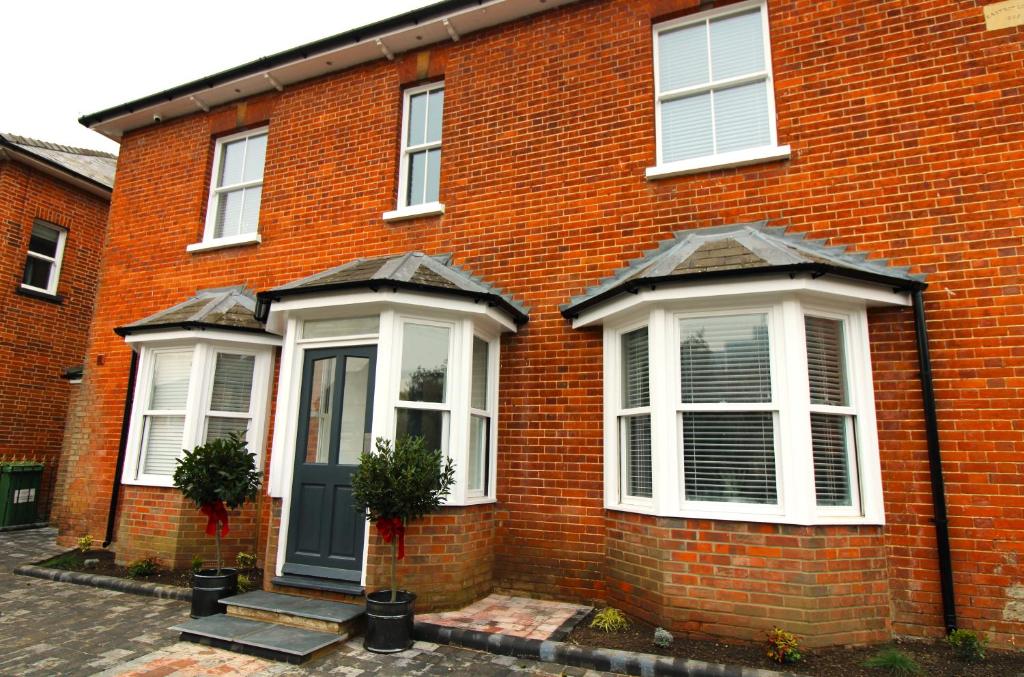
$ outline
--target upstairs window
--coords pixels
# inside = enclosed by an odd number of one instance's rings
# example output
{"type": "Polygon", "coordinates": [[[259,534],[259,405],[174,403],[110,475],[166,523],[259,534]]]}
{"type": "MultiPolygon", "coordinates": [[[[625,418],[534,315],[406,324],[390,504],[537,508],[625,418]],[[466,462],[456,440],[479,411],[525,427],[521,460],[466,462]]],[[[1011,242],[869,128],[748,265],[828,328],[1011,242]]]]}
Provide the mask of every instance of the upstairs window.
{"type": "Polygon", "coordinates": [[[37,220],[33,226],[28,248],[22,282],[22,287],[52,295],[56,294],[67,231],[37,220]]]}
{"type": "Polygon", "coordinates": [[[403,99],[403,115],[397,209],[384,215],[385,220],[390,220],[443,213],[444,209],[439,200],[444,92],[444,83],[431,83],[406,90],[403,99]]]}
{"type": "Polygon", "coordinates": [[[749,162],[788,156],[788,148],[777,148],[767,11],[763,1],[736,4],[656,26],[654,33],[658,166],[665,172],[673,168],[684,170],[718,166],[733,166],[749,162]]]}
{"type": "Polygon", "coordinates": [[[258,240],[258,221],[261,201],[267,141],[267,128],[261,128],[217,139],[215,147],[211,185],[203,244],[226,245],[258,240]]]}

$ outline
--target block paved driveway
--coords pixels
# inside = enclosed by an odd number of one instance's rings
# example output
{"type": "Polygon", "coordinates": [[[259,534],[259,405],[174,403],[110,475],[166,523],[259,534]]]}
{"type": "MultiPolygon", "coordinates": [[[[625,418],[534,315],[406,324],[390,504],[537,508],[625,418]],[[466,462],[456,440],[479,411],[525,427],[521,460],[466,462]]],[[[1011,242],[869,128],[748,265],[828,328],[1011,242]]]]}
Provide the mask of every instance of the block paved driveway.
{"type": "Polygon", "coordinates": [[[166,628],[187,618],[188,607],[185,603],[12,575],[11,570],[19,564],[35,562],[64,550],[55,546],[55,529],[0,532],[0,675],[101,675],[105,676],[266,675],[336,674],[351,677],[370,674],[386,676],[423,675],[470,675],[483,677],[509,675],[561,675],[596,677],[604,673],[420,642],[411,650],[393,657],[365,653],[357,639],[322,659],[297,667],[177,641],[177,634],[166,628]]]}

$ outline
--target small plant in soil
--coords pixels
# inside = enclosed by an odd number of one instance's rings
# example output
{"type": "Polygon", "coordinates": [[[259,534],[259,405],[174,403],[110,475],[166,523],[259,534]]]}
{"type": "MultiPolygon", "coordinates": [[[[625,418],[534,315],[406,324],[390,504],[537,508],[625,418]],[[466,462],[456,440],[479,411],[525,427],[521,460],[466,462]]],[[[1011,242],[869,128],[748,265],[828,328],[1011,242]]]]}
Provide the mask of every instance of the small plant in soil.
{"type": "Polygon", "coordinates": [[[668,631],[660,627],[657,627],[654,632],[653,643],[660,648],[667,648],[671,646],[674,641],[674,636],[668,631]]]}
{"type": "Polygon", "coordinates": [[[914,676],[922,674],[922,669],[914,659],[898,649],[890,647],[880,651],[866,660],[864,666],[870,668],[886,670],[892,674],[903,676],[914,676]]]}
{"type": "Polygon", "coordinates": [[[217,575],[224,568],[221,552],[221,537],[228,534],[228,510],[239,509],[246,501],[255,500],[260,484],[260,476],[255,467],[255,458],[249,451],[242,433],[232,432],[225,437],[213,439],[191,451],[185,450],[183,458],[179,459],[173,477],[174,486],[180,489],[185,497],[193,502],[208,519],[206,534],[216,537],[216,551],[217,575]]]}
{"type": "Polygon", "coordinates": [[[239,593],[243,593],[251,591],[254,587],[252,581],[248,575],[243,574],[239,574],[237,578],[237,590],[239,593]]]}
{"type": "Polygon", "coordinates": [[[774,627],[768,633],[768,646],[766,654],[770,659],[780,664],[795,663],[801,660],[802,656],[799,650],[799,642],[797,638],[794,634],[777,627],[774,627]]]}
{"type": "Polygon", "coordinates": [[[204,561],[200,555],[197,554],[192,557],[190,567],[192,573],[197,573],[202,570],[204,561]]]}
{"type": "Polygon", "coordinates": [[[394,445],[388,440],[381,438],[376,439],[376,453],[362,453],[359,466],[352,479],[353,504],[356,511],[365,512],[385,542],[391,544],[390,601],[397,602],[397,560],[404,557],[404,533],[408,523],[437,510],[449,493],[454,480],[454,468],[451,458],[445,459],[441,450],[428,450],[423,437],[400,437],[394,445]]]}
{"type": "Polygon", "coordinates": [[[612,607],[608,607],[596,613],[589,626],[595,628],[607,633],[620,632],[626,630],[630,624],[625,615],[618,609],[612,607]]]}
{"type": "Polygon", "coordinates": [[[126,573],[128,577],[134,579],[148,577],[154,575],[157,571],[159,567],[159,562],[157,558],[151,556],[133,561],[128,564],[126,568],[126,573]]]}
{"type": "Polygon", "coordinates": [[[78,550],[82,553],[86,553],[92,549],[93,541],[92,537],[89,535],[84,535],[77,540],[77,546],[78,550]]]}
{"type": "Polygon", "coordinates": [[[241,570],[246,570],[256,568],[257,559],[254,554],[243,552],[239,552],[236,556],[236,566],[241,570]]]}
{"type": "Polygon", "coordinates": [[[979,636],[973,631],[962,629],[957,629],[950,633],[946,639],[947,644],[952,648],[955,655],[961,660],[972,662],[979,662],[984,660],[987,641],[983,636],[979,636]]]}

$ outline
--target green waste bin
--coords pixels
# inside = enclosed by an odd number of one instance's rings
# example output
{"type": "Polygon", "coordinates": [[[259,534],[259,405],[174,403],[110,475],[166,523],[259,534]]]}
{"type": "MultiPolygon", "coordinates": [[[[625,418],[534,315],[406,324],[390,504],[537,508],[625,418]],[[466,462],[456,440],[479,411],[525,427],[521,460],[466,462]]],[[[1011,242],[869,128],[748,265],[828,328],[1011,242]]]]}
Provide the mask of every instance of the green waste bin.
{"type": "Polygon", "coordinates": [[[0,461],[0,528],[38,523],[38,499],[43,467],[42,463],[30,461],[0,461]]]}

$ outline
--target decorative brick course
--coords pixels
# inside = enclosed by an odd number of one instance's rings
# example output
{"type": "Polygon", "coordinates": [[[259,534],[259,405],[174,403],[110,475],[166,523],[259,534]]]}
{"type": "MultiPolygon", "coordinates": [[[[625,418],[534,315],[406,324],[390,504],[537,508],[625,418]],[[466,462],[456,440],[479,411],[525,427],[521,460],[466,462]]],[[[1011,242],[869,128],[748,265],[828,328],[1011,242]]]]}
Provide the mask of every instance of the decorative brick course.
{"type": "MultiPolygon", "coordinates": [[[[447,511],[409,538],[424,571],[447,572],[471,543],[468,525],[493,520],[493,563],[474,555],[469,589],[445,585],[439,606],[484,589],[489,569],[495,590],[582,601],[607,599],[696,632],[749,637],[770,620],[762,611],[777,608],[791,628],[814,628],[815,642],[869,641],[889,634],[936,635],[943,631],[912,313],[907,309],[869,312],[887,524],[882,528],[803,528],[637,518],[603,510],[601,332],[572,330],[557,306],[677,230],[761,219],[926,273],[931,284],[925,296],[933,353],[960,622],[1004,645],[1024,640],[1011,589],[1024,583],[1024,428],[1019,421],[1024,405],[1024,301],[1020,277],[1024,208],[1024,52],[1021,28],[985,31],[981,1],[915,3],[775,1],[769,3],[779,140],[793,148],[791,160],[647,182],[643,172],[655,159],[651,23],[697,9],[697,0],[586,0],[561,9],[374,63],[129,133],[124,139],[80,413],[71,418],[72,458],[61,524],[65,534],[102,533],[116,455],[130,351],[111,329],[183,300],[200,288],[239,284],[264,290],[352,259],[411,251],[454,252],[456,262],[517,296],[531,308],[530,324],[502,341],[497,505],[447,511]],[[201,239],[214,136],[270,121],[259,244],[189,255],[184,247],[201,239]],[[394,206],[402,84],[442,74],[446,82],[441,198],[447,213],[389,226],[380,215],[394,206]]],[[[275,520],[263,518],[268,552],[274,552],[275,520]]],[[[416,591],[434,603],[429,586],[416,591]]]]}

